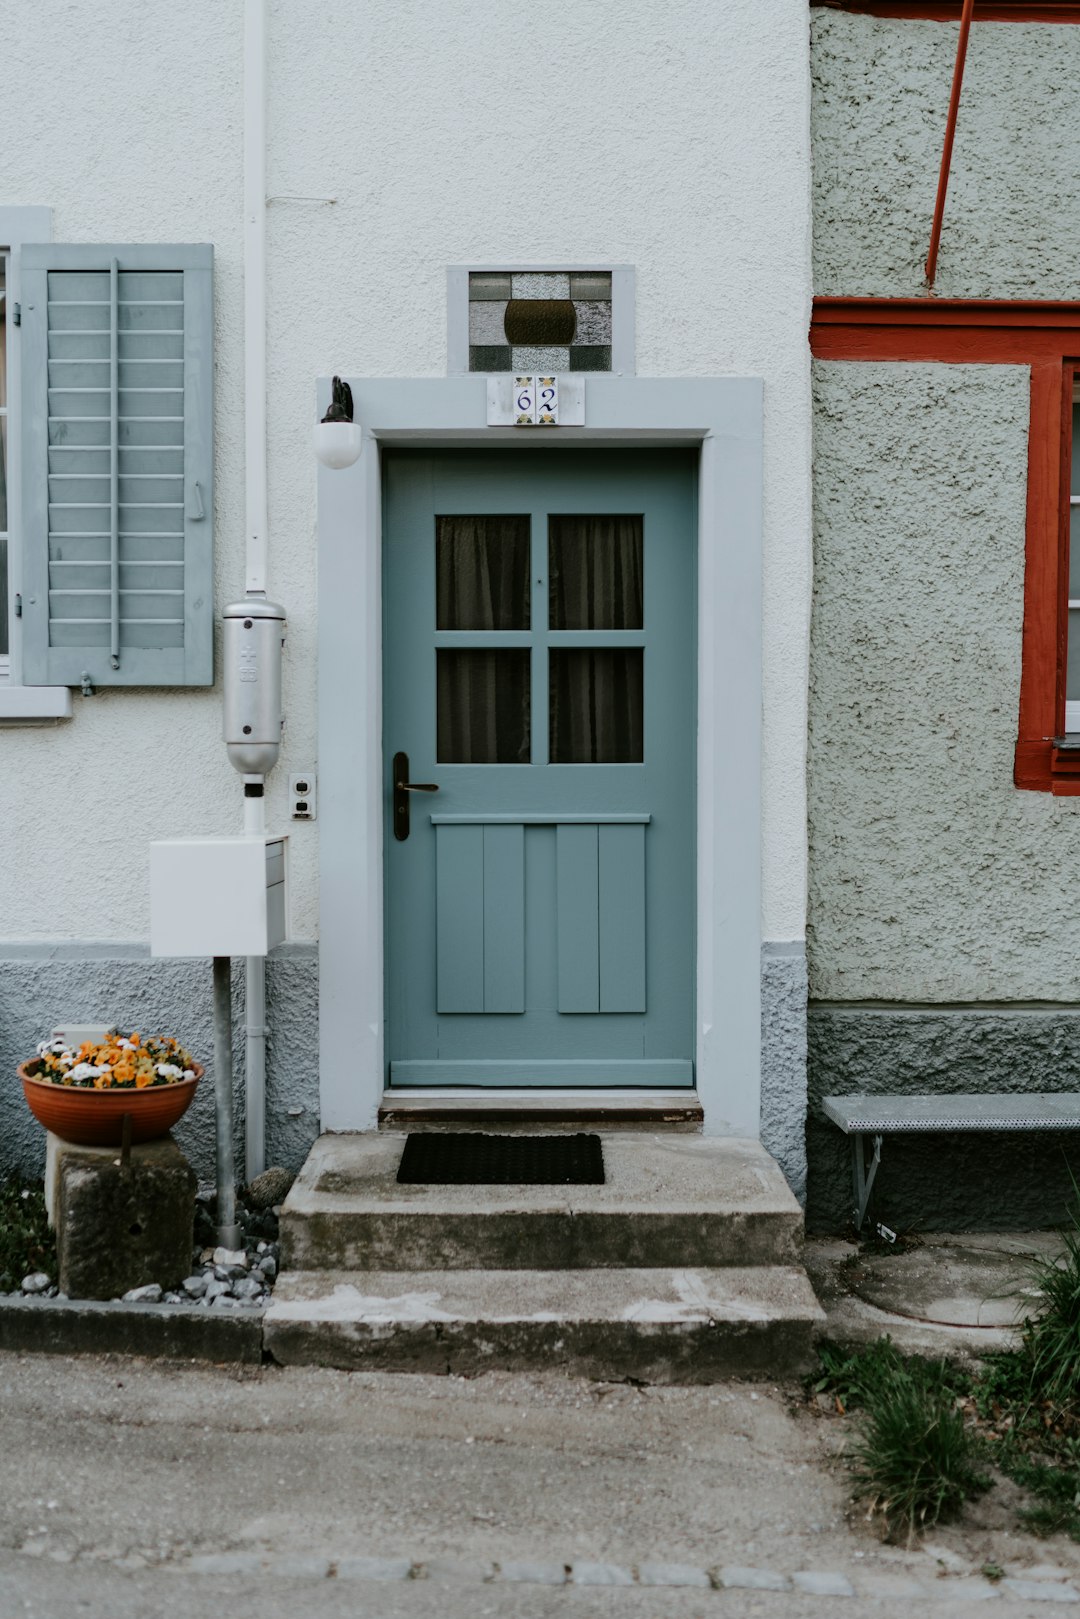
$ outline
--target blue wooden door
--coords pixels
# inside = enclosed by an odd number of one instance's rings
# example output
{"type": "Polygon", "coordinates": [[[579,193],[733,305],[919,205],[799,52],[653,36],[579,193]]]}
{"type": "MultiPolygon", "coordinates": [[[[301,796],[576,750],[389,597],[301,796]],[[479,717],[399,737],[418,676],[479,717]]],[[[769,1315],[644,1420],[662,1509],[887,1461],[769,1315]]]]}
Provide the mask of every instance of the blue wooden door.
{"type": "Polygon", "coordinates": [[[387,453],[384,519],[384,716],[388,1037],[392,1085],[692,1086],[695,906],[695,461],[688,452],[567,450],[538,445],[518,452],[387,453]]]}

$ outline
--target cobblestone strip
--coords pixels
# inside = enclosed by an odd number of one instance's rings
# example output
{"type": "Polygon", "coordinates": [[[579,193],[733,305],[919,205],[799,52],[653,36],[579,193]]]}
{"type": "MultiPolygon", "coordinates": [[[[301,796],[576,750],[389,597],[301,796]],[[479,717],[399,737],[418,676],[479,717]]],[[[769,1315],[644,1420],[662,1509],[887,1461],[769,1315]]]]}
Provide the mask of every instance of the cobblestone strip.
{"type": "Polygon", "coordinates": [[[1080,1594],[1071,1585],[1014,1578],[1005,1578],[1000,1582],[1002,1590],[1011,1595],[1031,1601],[1046,1601],[1059,1603],[1080,1602],[1080,1594]]]}
{"type": "MultiPolygon", "coordinates": [[[[975,1576],[930,1577],[925,1580],[870,1570],[798,1570],[789,1574],[775,1569],[732,1565],[708,1568],[656,1560],[628,1566],[584,1559],[566,1563],[520,1560],[467,1562],[438,1557],[425,1559],[313,1553],[279,1554],[251,1551],[195,1554],[174,1560],[165,1555],[149,1559],[165,1571],[191,1575],[265,1576],[313,1581],[331,1578],[378,1583],[415,1580],[474,1585],[495,1583],[582,1587],[602,1586],[796,1592],[826,1601],[838,1599],[933,1601],[946,1609],[959,1602],[992,1601],[1008,1597],[1032,1603],[1080,1605],[1080,1591],[1064,1577],[1004,1577],[995,1582],[975,1576]]],[[[25,1555],[68,1562],[99,1554],[51,1548],[45,1540],[33,1540],[21,1547],[25,1555]]],[[[147,1556],[112,1554],[108,1559],[119,1567],[148,1567],[147,1556]]]]}

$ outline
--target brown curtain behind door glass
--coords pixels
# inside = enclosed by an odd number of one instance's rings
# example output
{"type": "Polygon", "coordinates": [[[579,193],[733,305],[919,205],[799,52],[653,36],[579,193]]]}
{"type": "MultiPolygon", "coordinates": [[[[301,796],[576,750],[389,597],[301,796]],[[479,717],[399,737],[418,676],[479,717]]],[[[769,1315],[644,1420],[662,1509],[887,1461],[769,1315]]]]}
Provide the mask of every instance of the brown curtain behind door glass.
{"type": "MultiPolygon", "coordinates": [[[[440,630],[479,631],[528,630],[530,623],[530,520],[528,515],[456,515],[436,517],[436,626],[440,630]]],[[[439,761],[475,764],[530,762],[530,657],[528,649],[440,649],[437,654],[437,751],[439,761]]]]}
{"type": "Polygon", "coordinates": [[[530,522],[528,515],[457,515],[436,517],[436,562],[437,628],[445,630],[508,630],[529,628],[530,522]]]}
{"type": "Polygon", "coordinates": [[[642,628],[643,622],[643,525],[641,515],[559,515],[549,516],[550,627],[555,630],[599,629],[614,630],[642,628]]]}
{"type": "Polygon", "coordinates": [[[439,762],[485,764],[527,764],[530,760],[530,651],[526,649],[441,650],[437,651],[437,755],[439,762]]]}
{"type": "MultiPolygon", "coordinates": [[[[627,630],[643,628],[643,521],[640,514],[553,515],[549,517],[549,597],[551,630],[627,630]]],[[[597,763],[640,762],[643,757],[643,652],[639,649],[597,648],[553,650],[549,656],[550,756],[552,763],[597,763]]]]}
{"type": "Polygon", "coordinates": [[[642,649],[597,648],[552,650],[549,654],[550,758],[553,764],[611,763],[634,763],[643,761],[643,653],[642,649]]]}

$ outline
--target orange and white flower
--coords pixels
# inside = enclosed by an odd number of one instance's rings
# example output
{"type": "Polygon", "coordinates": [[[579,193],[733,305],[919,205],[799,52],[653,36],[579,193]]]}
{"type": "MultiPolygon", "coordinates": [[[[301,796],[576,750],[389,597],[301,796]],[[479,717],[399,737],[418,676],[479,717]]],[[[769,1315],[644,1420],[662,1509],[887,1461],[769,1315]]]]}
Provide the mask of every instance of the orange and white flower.
{"type": "Polygon", "coordinates": [[[57,1037],[41,1042],[37,1048],[39,1077],[55,1084],[97,1088],[145,1088],[177,1083],[195,1077],[192,1056],[174,1036],[144,1036],[136,1031],[126,1033],[111,1028],[100,1043],[84,1040],[74,1052],[57,1037]]]}

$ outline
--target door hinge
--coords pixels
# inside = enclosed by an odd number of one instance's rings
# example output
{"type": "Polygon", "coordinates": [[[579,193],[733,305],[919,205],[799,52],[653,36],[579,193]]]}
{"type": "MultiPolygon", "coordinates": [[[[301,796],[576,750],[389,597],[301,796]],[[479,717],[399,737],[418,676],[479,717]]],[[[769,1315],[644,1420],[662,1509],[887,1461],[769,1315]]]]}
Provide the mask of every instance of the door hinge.
{"type": "Polygon", "coordinates": [[[12,307],[12,324],[17,327],[21,325],[21,304],[16,301],[12,307]]]}
{"type": "Polygon", "coordinates": [[[22,600],[21,593],[16,593],[14,600],[14,614],[16,618],[21,618],[22,614],[22,600]]]}

